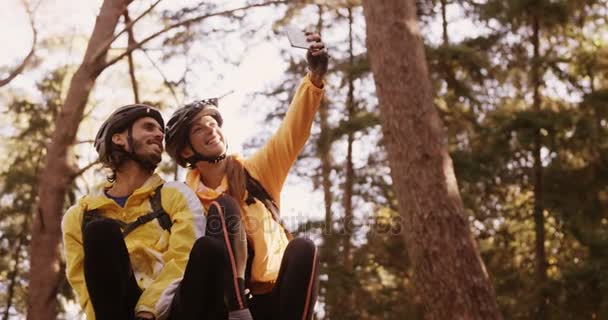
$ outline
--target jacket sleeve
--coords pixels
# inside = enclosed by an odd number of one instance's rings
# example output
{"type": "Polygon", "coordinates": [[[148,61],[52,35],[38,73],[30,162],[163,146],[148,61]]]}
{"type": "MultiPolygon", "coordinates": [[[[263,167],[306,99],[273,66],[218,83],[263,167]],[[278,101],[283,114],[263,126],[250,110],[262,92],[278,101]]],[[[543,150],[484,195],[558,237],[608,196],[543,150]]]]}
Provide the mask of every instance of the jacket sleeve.
{"type": "Polygon", "coordinates": [[[157,277],[142,294],[136,306],[136,312],[145,311],[153,313],[157,319],[163,319],[167,317],[175,291],[183,276],[194,240],[204,235],[205,225],[205,217],[201,203],[193,192],[184,183],[169,182],[161,190],[161,202],[164,209],[173,222],[169,239],[168,249],[164,252],[162,257],[164,264],[157,277]]]}
{"type": "Polygon", "coordinates": [[[285,117],[277,130],[263,147],[245,161],[245,166],[250,172],[264,187],[279,205],[280,199],[280,191],[292,165],[303,148],[309,136],[314,118],[323,97],[324,90],[315,86],[307,75],[301,82],[293,98],[285,117]]]}
{"type": "Polygon", "coordinates": [[[81,225],[82,224],[83,208],[79,205],[73,205],[64,216],[62,222],[62,231],[64,247],[64,254],[66,262],[66,275],[69,283],[76,292],[81,308],[85,311],[88,320],[95,320],[94,311],[90,302],[84,276],[84,254],[81,225]]]}

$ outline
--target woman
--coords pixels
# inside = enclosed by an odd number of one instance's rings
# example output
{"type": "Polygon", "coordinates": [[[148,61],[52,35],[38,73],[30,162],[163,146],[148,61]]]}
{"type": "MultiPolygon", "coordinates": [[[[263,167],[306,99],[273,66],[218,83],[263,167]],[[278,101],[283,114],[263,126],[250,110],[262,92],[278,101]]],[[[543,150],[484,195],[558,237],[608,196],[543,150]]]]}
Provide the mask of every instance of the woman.
{"type": "Polygon", "coordinates": [[[196,280],[202,295],[208,298],[201,302],[201,315],[208,317],[224,317],[227,310],[231,319],[247,319],[252,314],[254,319],[310,319],[316,299],[318,270],[318,252],[312,241],[305,239],[293,239],[280,222],[278,212],[281,189],[290,169],[308,138],[313,120],[323,95],[323,79],[327,71],[328,59],[327,52],[318,34],[306,32],[307,40],[310,44],[307,55],[309,72],[302,81],[281,125],[267,143],[251,157],[244,159],[234,155],[226,156],[227,144],[222,131],[223,120],[216,99],[197,101],[178,109],[169,121],[165,136],[167,152],[182,166],[191,168],[187,175],[186,182],[195,192],[209,213],[207,219],[207,236],[198,240],[194,247],[200,247],[200,255],[191,255],[191,260],[204,264],[208,274],[206,278],[196,280]],[[217,295],[218,290],[224,291],[224,295],[217,295]]]}

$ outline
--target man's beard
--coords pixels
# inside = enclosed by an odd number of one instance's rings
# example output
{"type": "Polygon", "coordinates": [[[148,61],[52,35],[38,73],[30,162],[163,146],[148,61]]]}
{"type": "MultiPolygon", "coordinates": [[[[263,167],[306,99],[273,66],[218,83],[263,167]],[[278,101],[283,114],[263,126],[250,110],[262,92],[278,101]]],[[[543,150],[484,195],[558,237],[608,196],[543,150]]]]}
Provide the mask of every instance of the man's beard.
{"type": "Polygon", "coordinates": [[[141,142],[134,139],[133,141],[132,151],[131,155],[134,156],[134,160],[138,162],[141,166],[150,171],[153,171],[162,159],[162,153],[157,154],[152,152],[145,154],[140,153],[139,151],[142,150],[145,145],[145,142],[141,142]]]}

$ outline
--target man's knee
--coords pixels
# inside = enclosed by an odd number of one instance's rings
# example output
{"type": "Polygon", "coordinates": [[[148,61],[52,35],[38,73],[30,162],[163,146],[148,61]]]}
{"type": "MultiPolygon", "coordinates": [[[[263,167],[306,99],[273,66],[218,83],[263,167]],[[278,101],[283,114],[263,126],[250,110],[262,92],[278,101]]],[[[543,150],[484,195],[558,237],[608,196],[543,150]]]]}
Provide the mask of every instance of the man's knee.
{"type": "Polygon", "coordinates": [[[94,220],[86,224],[83,231],[83,242],[93,245],[96,243],[102,243],[106,245],[110,245],[114,242],[123,241],[122,232],[119,225],[114,221],[109,220],[105,219],[97,219],[99,220],[94,220]]]}

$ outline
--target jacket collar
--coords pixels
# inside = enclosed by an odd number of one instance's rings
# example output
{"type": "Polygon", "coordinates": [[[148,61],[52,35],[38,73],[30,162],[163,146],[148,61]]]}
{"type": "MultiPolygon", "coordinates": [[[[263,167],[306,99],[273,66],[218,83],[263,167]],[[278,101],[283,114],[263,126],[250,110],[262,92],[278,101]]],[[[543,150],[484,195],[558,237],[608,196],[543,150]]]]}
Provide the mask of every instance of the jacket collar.
{"type": "Polygon", "coordinates": [[[216,199],[222,194],[228,190],[228,183],[226,175],[224,175],[219,186],[214,189],[212,189],[204,185],[204,184],[200,179],[200,175],[197,169],[190,169],[186,177],[186,183],[197,195],[201,200],[206,201],[211,201],[216,199]]]}
{"type": "MultiPolygon", "coordinates": [[[[80,200],[81,204],[89,210],[93,210],[108,206],[120,208],[113,199],[109,198],[105,195],[105,191],[112,186],[112,183],[107,182],[97,186],[93,191],[80,200]]],[[[164,183],[164,181],[158,174],[154,174],[146,180],[143,185],[134,191],[129,197],[129,199],[133,198],[150,197],[157,187],[164,183]]]]}

